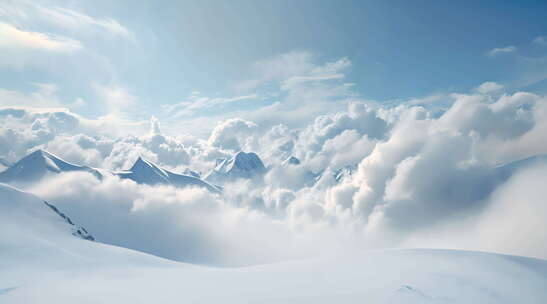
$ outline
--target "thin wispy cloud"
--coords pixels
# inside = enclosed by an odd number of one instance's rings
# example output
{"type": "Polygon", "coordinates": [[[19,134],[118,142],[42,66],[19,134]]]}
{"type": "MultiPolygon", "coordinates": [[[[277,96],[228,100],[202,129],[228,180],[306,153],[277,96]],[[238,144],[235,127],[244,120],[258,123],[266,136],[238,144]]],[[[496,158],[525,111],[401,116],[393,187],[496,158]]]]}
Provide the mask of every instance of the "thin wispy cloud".
{"type": "Polygon", "coordinates": [[[112,18],[96,18],[76,10],[58,6],[51,7],[42,5],[32,1],[21,1],[19,2],[7,2],[0,4],[0,17],[21,24],[31,24],[35,26],[39,23],[57,26],[57,27],[73,34],[78,33],[102,32],[130,39],[134,39],[133,34],[125,27],[116,20],[112,18]]]}
{"type": "Polygon", "coordinates": [[[199,96],[199,92],[195,91],[189,96],[189,100],[182,102],[170,105],[164,105],[163,108],[167,115],[175,117],[190,116],[198,111],[208,109],[219,106],[223,106],[234,103],[244,101],[250,101],[258,99],[260,97],[256,94],[254,94],[232,97],[227,98],[223,97],[219,97],[211,98],[212,97],[199,96]]]}
{"type": "Polygon", "coordinates": [[[541,46],[547,46],[547,36],[539,36],[535,38],[534,38],[532,42],[534,44],[541,46]]]}
{"type": "Polygon", "coordinates": [[[109,115],[113,115],[117,116],[123,113],[129,113],[133,111],[137,103],[137,97],[130,93],[128,89],[122,86],[111,84],[107,85],[95,84],[93,87],[99,100],[104,106],[104,108],[108,110],[103,114],[109,115]]]}
{"type": "Polygon", "coordinates": [[[0,49],[23,50],[21,51],[30,50],[40,50],[52,52],[73,52],[82,49],[82,45],[79,41],[70,38],[52,34],[30,31],[22,30],[11,24],[0,22],[0,49]]]}
{"type": "Polygon", "coordinates": [[[496,48],[495,48],[487,52],[487,56],[493,57],[496,56],[500,55],[513,53],[517,51],[517,47],[513,46],[506,46],[508,47],[496,48]]]}

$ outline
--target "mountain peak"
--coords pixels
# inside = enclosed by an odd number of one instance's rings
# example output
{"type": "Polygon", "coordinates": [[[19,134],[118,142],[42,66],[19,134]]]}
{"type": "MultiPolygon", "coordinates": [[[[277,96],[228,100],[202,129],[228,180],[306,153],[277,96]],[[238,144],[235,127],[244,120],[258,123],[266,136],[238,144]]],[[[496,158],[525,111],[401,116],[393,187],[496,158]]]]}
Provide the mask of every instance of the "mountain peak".
{"type": "Polygon", "coordinates": [[[153,184],[166,182],[167,176],[168,174],[162,169],[158,166],[152,162],[147,160],[143,157],[139,156],[134,163],[130,170],[134,175],[138,176],[139,180],[147,181],[145,183],[153,184]]]}
{"type": "Polygon", "coordinates": [[[246,153],[242,151],[238,151],[231,161],[232,167],[236,167],[242,170],[248,171],[252,171],[256,170],[261,171],[265,171],[265,168],[261,160],[256,153],[252,152],[246,153]]]}
{"type": "Polygon", "coordinates": [[[184,171],[186,172],[192,173],[187,175],[174,173],[162,168],[140,156],[139,156],[129,171],[117,173],[116,175],[124,179],[130,179],[140,184],[154,185],[159,184],[171,185],[179,187],[194,186],[207,188],[209,190],[216,193],[220,192],[219,188],[208,183],[200,179],[198,174],[190,170],[184,171]]]}
{"type": "Polygon", "coordinates": [[[151,167],[151,163],[147,161],[141,156],[139,155],[137,159],[135,161],[130,169],[130,171],[134,171],[137,170],[141,167],[151,167]]]}
{"type": "Polygon", "coordinates": [[[299,165],[301,163],[299,159],[293,156],[291,156],[287,158],[283,163],[287,165],[299,165]]]}
{"type": "Polygon", "coordinates": [[[220,163],[209,173],[205,179],[214,183],[220,183],[231,180],[242,178],[251,178],[257,175],[264,173],[266,169],[260,158],[256,153],[239,151],[231,158],[220,163]]]}
{"type": "Polygon", "coordinates": [[[40,159],[40,158],[44,159],[47,157],[51,157],[56,158],[55,156],[41,149],[38,149],[34,151],[21,159],[21,160],[30,159],[40,159]]]}
{"type": "Polygon", "coordinates": [[[37,149],[21,159],[6,170],[0,174],[0,182],[29,182],[37,180],[41,178],[48,173],[57,173],[69,171],[86,171],[91,173],[100,179],[103,176],[96,170],[86,166],[80,166],[69,163],[54,155],[42,149],[37,149]]]}
{"type": "Polygon", "coordinates": [[[38,149],[34,151],[27,156],[31,156],[36,155],[40,155],[44,154],[45,151],[41,149],[38,149]]]}

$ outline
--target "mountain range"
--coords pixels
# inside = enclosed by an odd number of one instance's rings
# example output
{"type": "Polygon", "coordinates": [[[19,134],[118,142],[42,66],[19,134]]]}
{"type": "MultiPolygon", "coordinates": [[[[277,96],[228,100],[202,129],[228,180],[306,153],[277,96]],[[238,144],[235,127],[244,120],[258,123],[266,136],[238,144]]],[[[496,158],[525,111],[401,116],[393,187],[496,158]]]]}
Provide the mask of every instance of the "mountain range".
{"type": "MultiPolygon", "coordinates": [[[[0,182],[20,186],[37,181],[45,177],[65,172],[88,172],[100,180],[107,174],[118,176],[119,178],[132,180],[139,184],[156,185],[160,184],[178,187],[187,187],[191,186],[204,188],[214,193],[222,193],[223,185],[241,179],[252,179],[259,178],[266,173],[267,169],[260,158],[256,153],[239,151],[230,158],[218,160],[216,166],[202,178],[200,173],[187,168],[181,173],[175,173],[159,166],[143,157],[139,157],[128,170],[114,172],[82,165],[72,164],[46,151],[40,149],[34,151],[13,164],[6,161],[1,162],[6,169],[0,173],[0,182]]],[[[489,175],[494,185],[503,182],[521,168],[530,166],[538,162],[547,162],[547,155],[536,155],[524,159],[498,165],[491,167],[489,175]]],[[[357,169],[357,164],[336,169],[333,176],[336,182],[341,182],[346,178],[350,178],[357,169]]],[[[290,156],[280,164],[288,168],[301,165],[300,159],[290,156]]],[[[305,185],[310,186],[322,178],[323,172],[316,173],[308,172],[309,180],[305,185]]]]}
{"type": "Polygon", "coordinates": [[[124,171],[112,172],[100,169],[72,164],[44,150],[36,150],[13,164],[6,163],[7,167],[0,175],[0,182],[18,185],[35,182],[47,176],[67,172],[88,172],[101,180],[105,174],[115,175],[123,179],[129,179],[141,184],[155,185],[159,184],[170,185],[177,187],[186,187],[190,186],[201,187],[215,193],[221,193],[222,187],[216,184],[224,184],[241,178],[246,179],[264,174],[266,169],[257,154],[241,152],[235,154],[232,158],[223,160],[218,166],[211,170],[204,179],[200,179],[200,174],[187,168],[182,174],[175,173],[161,167],[139,156],[130,169],[124,171]]]}

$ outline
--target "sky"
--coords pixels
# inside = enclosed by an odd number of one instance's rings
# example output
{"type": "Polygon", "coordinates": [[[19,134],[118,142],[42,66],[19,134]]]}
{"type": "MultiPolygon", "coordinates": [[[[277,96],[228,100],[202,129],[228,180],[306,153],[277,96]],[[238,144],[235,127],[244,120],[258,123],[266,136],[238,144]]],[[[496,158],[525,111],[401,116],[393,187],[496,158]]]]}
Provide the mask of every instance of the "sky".
{"type": "Polygon", "coordinates": [[[545,188],[540,185],[547,175],[547,4],[543,1],[452,1],[281,1],[0,1],[0,170],[41,148],[69,162],[101,169],[103,180],[82,172],[63,173],[19,187],[54,203],[103,242],[182,261],[221,265],[243,265],[303,257],[334,249],[417,247],[480,250],[547,258],[545,188]],[[202,189],[138,184],[107,173],[130,169],[139,156],[177,174],[190,169],[206,177],[220,161],[232,158],[238,151],[255,152],[268,170],[257,179],[228,181],[219,195],[202,189]],[[285,161],[293,155],[301,164],[291,165],[285,161]]]}
{"type": "MultiPolygon", "coordinates": [[[[167,3],[147,1],[19,1],[3,0],[0,4],[0,47],[6,55],[0,61],[1,105],[16,105],[21,102],[16,96],[35,95],[35,104],[41,107],[62,106],[86,117],[115,116],[133,120],[142,120],[154,115],[164,122],[167,132],[180,133],[176,125],[203,136],[203,124],[209,126],[208,131],[221,119],[253,111],[277,102],[285,102],[291,90],[283,87],[282,82],[291,77],[315,77],[315,82],[343,83],[352,88],[338,94],[331,107],[336,110],[345,100],[358,98],[390,104],[452,92],[468,91],[487,81],[498,83],[513,91],[524,88],[544,92],[547,75],[546,21],[547,5],[542,1],[506,1],[494,4],[489,1],[460,1],[442,4],[436,1],[297,1],[174,1],[167,3]],[[333,62],[343,63],[329,71],[312,71],[333,62]]],[[[314,99],[313,95],[299,95],[299,99],[314,99]]]]}

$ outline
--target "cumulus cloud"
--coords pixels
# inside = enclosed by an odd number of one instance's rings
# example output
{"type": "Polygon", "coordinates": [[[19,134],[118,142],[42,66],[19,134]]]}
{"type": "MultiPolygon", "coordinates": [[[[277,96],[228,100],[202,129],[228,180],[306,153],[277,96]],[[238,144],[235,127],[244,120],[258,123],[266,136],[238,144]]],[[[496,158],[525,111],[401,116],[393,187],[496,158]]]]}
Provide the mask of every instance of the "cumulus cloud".
{"type": "Polygon", "coordinates": [[[248,141],[253,139],[252,135],[255,131],[257,127],[255,123],[241,119],[229,119],[218,124],[212,131],[208,141],[211,145],[225,149],[236,150],[234,151],[242,150],[247,144],[251,143],[248,141]]]}

